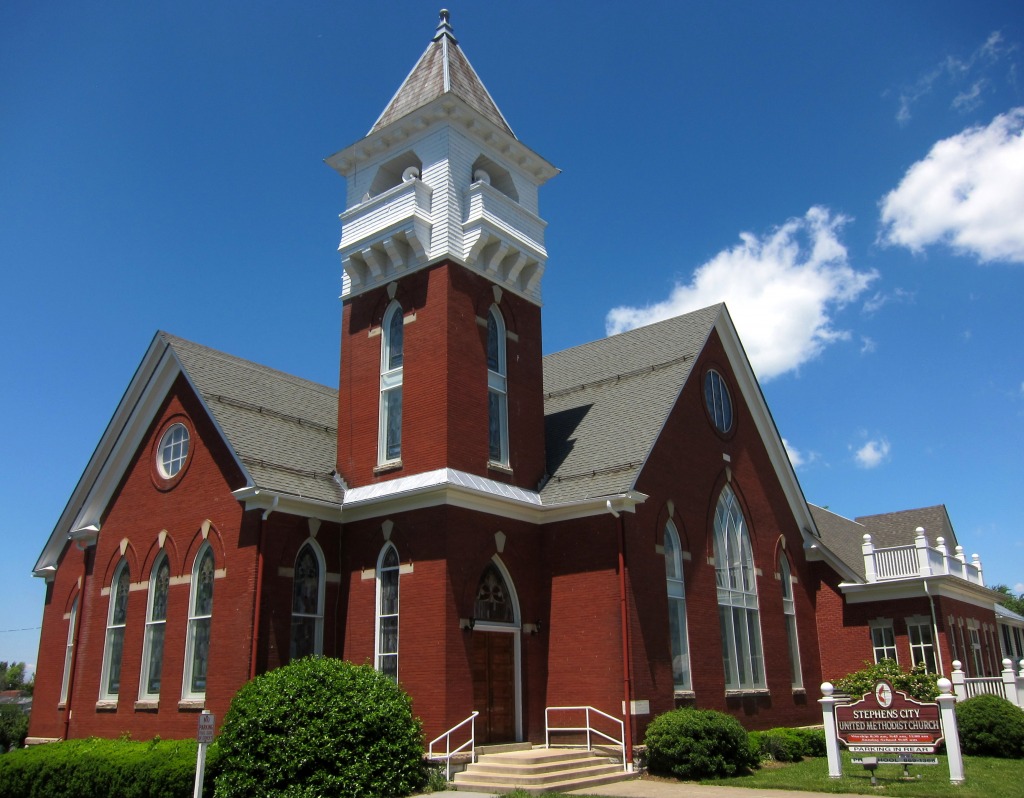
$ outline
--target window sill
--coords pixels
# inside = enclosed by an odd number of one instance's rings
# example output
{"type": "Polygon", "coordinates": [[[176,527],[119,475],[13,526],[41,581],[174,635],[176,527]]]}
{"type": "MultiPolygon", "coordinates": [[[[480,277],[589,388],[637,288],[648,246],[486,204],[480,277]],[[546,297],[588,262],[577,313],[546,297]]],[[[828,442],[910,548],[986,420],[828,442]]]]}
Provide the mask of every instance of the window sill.
{"type": "Polygon", "coordinates": [[[96,710],[101,712],[116,711],[118,706],[118,702],[115,698],[114,700],[100,700],[96,702],[95,707],[96,710]]]}
{"type": "Polygon", "coordinates": [[[373,469],[373,474],[378,475],[401,469],[403,466],[402,460],[395,460],[393,461],[388,461],[380,464],[373,469]]]}
{"type": "Polygon", "coordinates": [[[792,693],[795,695],[806,695],[807,690],[803,687],[795,686],[792,689],[792,693]]]}
{"type": "Polygon", "coordinates": [[[60,701],[57,706],[58,711],[60,711],[66,709],[66,702],[64,701],[60,701]]]}
{"type": "Polygon", "coordinates": [[[490,470],[497,471],[511,476],[514,474],[513,470],[509,465],[494,461],[489,460],[486,467],[490,470]]]}
{"type": "Polygon", "coordinates": [[[157,711],[159,708],[159,700],[140,700],[135,702],[134,707],[135,711],[157,711]]]}
{"type": "Polygon", "coordinates": [[[692,700],[696,698],[695,691],[691,690],[674,690],[674,698],[677,699],[692,700]]]}
{"type": "Polygon", "coordinates": [[[184,711],[202,711],[205,707],[205,698],[200,699],[184,699],[178,702],[178,709],[184,711]]]}
{"type": "Polygon", "coordinates": [[[725,692],[725,698],[746,697],[766,696],[770,695],[770,690],[766,688],[751,688],[749,689],[727,689],[725,692]]]}

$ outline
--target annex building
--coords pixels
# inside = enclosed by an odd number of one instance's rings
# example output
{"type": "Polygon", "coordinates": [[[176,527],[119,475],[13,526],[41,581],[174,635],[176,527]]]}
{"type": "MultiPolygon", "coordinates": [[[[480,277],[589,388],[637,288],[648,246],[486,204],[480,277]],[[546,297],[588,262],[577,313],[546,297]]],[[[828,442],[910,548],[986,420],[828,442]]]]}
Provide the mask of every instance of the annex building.
{"type": "Polygon", "coordinates": [[[949,670],[953,656],[998,673],[1000,646],[1015,635],[997,630],[994,593],[983,586],[980,564],[964,560],[946,515],[847,520],[807,503],[725,305],[718,305],[543,357],[540,291],[547,259],[538,194],[558,169],[519,141],[459,46],[444,11],[435,37],[365,137],[327,160],[348,181],[340,247],[343,270],[342,358],[337,389],[306,381],[161,332],[156,334],[34,569],[48,584],[31,729],[32,738],[192,736],[204,707],[222,719],[236,690],[255,675],[311,653],[368,663],[402,683],[430,740],[478,711],[477,741],[544,740],[546,707],[591,706],[625,721],[626,745],[639,741],[651,717],[680,705],[733,712],[749,728],[821,723],[818,685],[882,654],[949,670]],[[927,575],[903,558],[885,572],[879,551],[907,546],[926,553],[927,575]],[[945,539],[936,558],[914,541],[918,525],[945,539]]]}

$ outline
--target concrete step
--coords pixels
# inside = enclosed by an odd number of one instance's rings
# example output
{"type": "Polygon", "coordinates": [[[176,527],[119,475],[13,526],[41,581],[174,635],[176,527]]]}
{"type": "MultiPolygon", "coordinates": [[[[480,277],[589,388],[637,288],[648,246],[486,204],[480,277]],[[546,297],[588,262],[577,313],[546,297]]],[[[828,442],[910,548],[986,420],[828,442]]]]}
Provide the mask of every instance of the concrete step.
{"type": "Polygon", "coordinates": [[[514,789],[521,789],[533,795],[549,792],[579,789],[611,783],[634,777],[635,774],[625,772],[620,763],[584,750],[531,748],[483,755],[461,772],[453,775],[456,789],[487,792],[508,792],[514,789]]]}

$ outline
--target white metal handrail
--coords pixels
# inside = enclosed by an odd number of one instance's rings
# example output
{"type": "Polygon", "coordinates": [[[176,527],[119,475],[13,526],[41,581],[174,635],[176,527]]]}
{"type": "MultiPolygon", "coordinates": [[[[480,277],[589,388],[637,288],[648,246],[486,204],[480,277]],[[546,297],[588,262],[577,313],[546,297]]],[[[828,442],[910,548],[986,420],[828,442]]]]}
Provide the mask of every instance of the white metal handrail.
{"type": "Polygon", "coordinates": [[[428,746],[428,758],[445,761],[446,767],[445,772],[447,781],[450,781],[450,768],[451,758],[468,747],[470,751],[471,761],[475,763],[475,718],[479,715],[479,711],[473,711],[469,717],[431,741],[428,746]],[[451,748],[451,735],[467,724],[470,724],[470,735],[467,741],[453,750],[451,748]],[[433,750],[435,744],[438,744],[441,740],[445,740],[445,752],[443,756],[439,751],[436,755],[433,750]]]}
{"type": "Polygon", "coordinates": [[[626,761],[626,751],[624,741],[624,724],[622,720],[590,706],[565,706],[563,707],[546,707],[545,712],[545,744],[547,748],[551,748],[550,737],[551,732],[586,732],[587,737],[586,750],[593,750],[592,735],[601,737],[622,748],[622,760],[624,771],[628,772],[629,767],[626,761]],[[586,725],[577,727],[569,726],[552,727],[550,715],[553,712],[563,712],[565,711],[585,711],[586,725]],[[617,724],[620,730],[620,740],[594,727],[591,721],[591,713],[595,713],[617,724]]]}

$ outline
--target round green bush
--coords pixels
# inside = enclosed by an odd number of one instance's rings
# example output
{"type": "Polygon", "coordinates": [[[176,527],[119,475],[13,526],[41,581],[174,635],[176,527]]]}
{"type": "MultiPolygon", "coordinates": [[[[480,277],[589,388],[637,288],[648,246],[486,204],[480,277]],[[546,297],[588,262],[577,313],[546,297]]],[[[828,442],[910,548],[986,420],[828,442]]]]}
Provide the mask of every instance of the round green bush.
{"type": "Polygon", "coordinates": [[[215,787],[215,798],[310,798],[327,795],[342,798],[370,798],[406,795],[421,788],[426,774],[422,765],[422,734],[420,722],[412,715],[409,697],[392,681],[366,665],[358,666],[336,659],[311,656],[262,675],[245,684],[233,700],[218,740],[221,753],[215,787]]]}
{"type": "Polygon", "coordinates": [[[1008,758],[1024,758],[1024,711],[1005,699],[992,695],[980,695],[956,704],[955,708],[961,746],[964,754],[1008,758]]]}
{"type": "Polygon", "coordinates": [[[745,773],[758,765],[758,757],[749,742],[747,733],[734,717],[713,710],[679,709],[657,716],[648,727],[645,737],[650,772],[686,780],[731,776],[745,773]]]}
{"type": "Polygon", "coordinates": [[[796,730],[792,729],[779,727],[758,733],[756,739],[752,739],[752,744],[758,745],[758,751],[760,759],[768,759],[780,762],[798,762],[803,758],[805,745],[803,740],[796,730]]]}
{"type": "Polygon", "coordinates": [[[823,757],[827,755],[826,740],[824,728],[797,728],[792,730],[801,740],[803,745],[802,756],[807,757],[823,757]]]}

